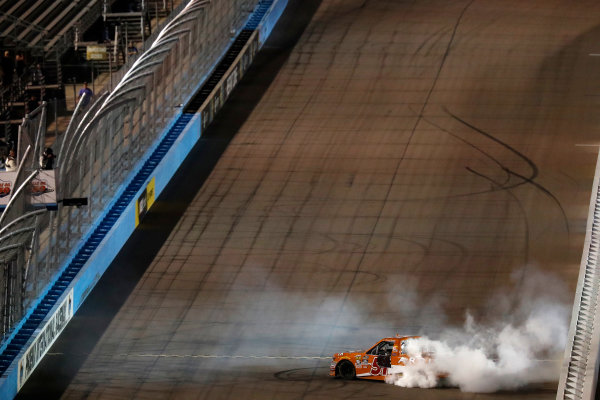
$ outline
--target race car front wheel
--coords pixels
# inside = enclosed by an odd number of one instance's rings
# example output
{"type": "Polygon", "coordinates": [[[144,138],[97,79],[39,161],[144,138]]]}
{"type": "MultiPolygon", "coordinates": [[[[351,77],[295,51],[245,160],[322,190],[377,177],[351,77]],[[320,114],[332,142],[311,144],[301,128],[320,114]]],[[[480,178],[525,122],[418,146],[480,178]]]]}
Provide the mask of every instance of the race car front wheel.
{"type": "Polygon", "coordinates": [[[346,360],[341,362],[340,362],[337,367],[337,371],[338,371],[337,375],[346,380],[350,380],[354,379],[356,375],[356,371],[354,365],[350,362],[346,360]]]}

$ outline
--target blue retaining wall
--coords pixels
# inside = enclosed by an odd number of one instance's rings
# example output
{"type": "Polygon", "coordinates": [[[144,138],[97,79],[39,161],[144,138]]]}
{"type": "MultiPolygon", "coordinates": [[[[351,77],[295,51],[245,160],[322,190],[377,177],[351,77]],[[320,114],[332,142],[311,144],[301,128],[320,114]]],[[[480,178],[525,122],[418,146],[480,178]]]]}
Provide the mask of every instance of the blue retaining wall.
{"type": "Polygon", "coordinates": [[[274,2],[268,10],[262,19],[261,23],[253,29],[258,29],[259,33],[259,47],[262,47],[267,39],[270,35],[275,25],[279,19],[288,3],[288,0],[279,0],[274,2]]]}
{"type": "MultiPolygon", "coordinates": [[[[153,147],[141,159],[137,167],[123,185],[119,189],[116,196],[90,231],[84,237],[80,245],[75,248],[67,263],[48,286],[39,301],[26,315],[9,338],[0,346],[0,399],[11,399],[18,393],[17,384],[18,362],[28,348],[54,314],[60,304],[73,288],[73,309],[75,313],[126,242],[135,228],[136,211],[136,201],[145,190],[150,180],[155,179],[155,197],[159,196],[201,135],[201,115],[182,112],[174,118],[153,147]]],[[[249,19],[243,30],[259,30],[259,48],[263,45],[284,10],[288,0],[267,0],[261,2],[249,19]]],[[[204,83],[200,81],[198,88],[204,83]]]]}

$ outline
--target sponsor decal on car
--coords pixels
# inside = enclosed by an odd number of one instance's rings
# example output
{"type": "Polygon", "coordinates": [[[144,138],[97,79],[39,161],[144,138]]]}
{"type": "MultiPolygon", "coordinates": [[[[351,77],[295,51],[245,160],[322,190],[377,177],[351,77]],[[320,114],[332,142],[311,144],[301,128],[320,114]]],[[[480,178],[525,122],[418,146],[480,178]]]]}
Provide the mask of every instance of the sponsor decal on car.
{"type": "Polygon", "coordinates": [[[377,376],[379,375],[386,376],[388,372],[388,368],[379,366],[377,359],[377,357],[375,357],[371,366],[371,370],[370,371],[371,375],[377,376]]]}

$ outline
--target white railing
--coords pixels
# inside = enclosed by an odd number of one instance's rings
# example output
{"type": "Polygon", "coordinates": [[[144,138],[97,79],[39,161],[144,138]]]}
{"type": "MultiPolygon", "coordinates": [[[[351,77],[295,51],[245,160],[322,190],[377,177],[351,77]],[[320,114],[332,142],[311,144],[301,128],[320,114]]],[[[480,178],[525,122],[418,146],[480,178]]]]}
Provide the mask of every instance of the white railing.
{"type": "Polygon", "coordinates": [[[600,282],[599,259],[600,237],[600,156],[597,163],[589,211],[583,255],[580,266],[580,271],[573,309],[569,334],[569,339],[566,347],[556,400],[570,399],[584,400],[591,400],[595,399],[597,381],[600,344],[600,310],[599,306],[600,282]]]}

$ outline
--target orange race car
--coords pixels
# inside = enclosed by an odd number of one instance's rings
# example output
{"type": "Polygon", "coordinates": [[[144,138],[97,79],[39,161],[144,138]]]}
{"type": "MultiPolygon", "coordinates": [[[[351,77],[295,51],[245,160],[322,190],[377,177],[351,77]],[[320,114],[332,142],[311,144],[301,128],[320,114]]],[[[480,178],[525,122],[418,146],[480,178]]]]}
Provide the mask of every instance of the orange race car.
{"type": "MultiPolygon", "coordinates": [[[[357,351],[340,353],[334,354],[333,359],[330,365],[330,376],[340,377],[346,379],[363,378],[373,380],[384,380],[388,372],[392,365],[406,365],[409,361],[409,357],[405,350],[407,340],[417,338],[420,336],[398,336],[394,337],[384,338],[371,348],[365,351],[357,351]]],[[[425,359],[431,359],[427,355],[425,359]]]]}

